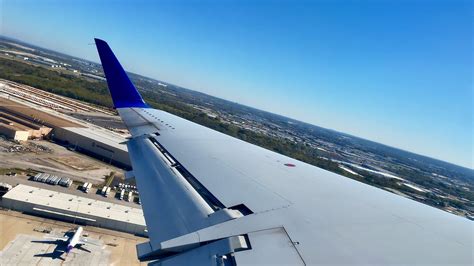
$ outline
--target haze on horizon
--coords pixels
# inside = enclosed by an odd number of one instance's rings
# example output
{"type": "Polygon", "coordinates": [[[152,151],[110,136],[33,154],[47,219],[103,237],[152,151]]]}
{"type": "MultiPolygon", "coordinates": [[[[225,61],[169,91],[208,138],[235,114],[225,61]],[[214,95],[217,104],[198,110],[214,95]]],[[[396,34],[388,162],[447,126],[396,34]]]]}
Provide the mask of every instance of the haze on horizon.
{"type": "Polygon", "coordinates": [[[229,2],[207,1],[160,1],[156,3],[145,1],[108,1],[99,3],[91,2],[27,1],[3,1],[1,8],[0,34],[46,48],[97,62],[96,52],[90,44],[95,36],[108,41],[128,71],[147,76],[229,100],[346,133],[474,169],[473,148],[472,25],[472,1],[402,1],[398,2],[348,1],[329,2],[323,1],[297,2],[285,1],[229,2]]]}

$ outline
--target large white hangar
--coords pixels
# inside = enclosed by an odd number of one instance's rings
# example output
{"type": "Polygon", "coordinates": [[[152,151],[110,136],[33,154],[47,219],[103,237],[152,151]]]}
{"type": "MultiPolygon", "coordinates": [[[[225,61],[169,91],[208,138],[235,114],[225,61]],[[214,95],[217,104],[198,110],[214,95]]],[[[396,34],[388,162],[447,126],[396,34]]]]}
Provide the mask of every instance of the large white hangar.
{"type": "Polygon", "coordinates": [[[77,223],[78,224],[95,226],[134,234],[136,235],[147,236],[146,226],[142,210],[140,209],[93,199],[78,196],[54,191],[25,185],[19,184],[3,196],[1,201],[1,205],[6,208],[30,214],[77,223]]]}
{"type": "Polygon", "coordinates": [[[52,136],[53,140],[58,140],[74,149],[101,159],[108,163],[113,163],[121,167],[128,168],[131,166],[126,144],[125,145],[126,138],[107,130],[93,126],[87,127],[60,127],[55,129],[52,136]]]}

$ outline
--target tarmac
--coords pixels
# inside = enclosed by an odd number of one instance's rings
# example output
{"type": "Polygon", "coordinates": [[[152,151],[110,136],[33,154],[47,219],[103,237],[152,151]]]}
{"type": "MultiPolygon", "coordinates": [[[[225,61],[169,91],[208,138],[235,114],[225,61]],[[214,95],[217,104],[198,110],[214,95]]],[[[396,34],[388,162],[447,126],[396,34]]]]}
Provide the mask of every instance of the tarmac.
{"type": "Polygon", "coordinates": [[[34,241],[55,241],[47,237],[59,235],[59,237],[76,226],[69,223],[32,216],[12,211],[0,210],[0,265],[147,265],[144,263],[140,263],[137,259],[135,245],[147,241],[147,238],[140,237],[120,232],[99,228],[87,226],[84,227],[84,233],[91,242],[98,243],[98,245],[93,245],[87,244],[82,247],[92,252],[91,253],[78,249],[73,249],[67,256],[63,251],[64,247],[58,244],[31,242],[34,241]]]}
{"type": "Polygon", "coordinates": [[[64,253],[64,244],[60,245],[52,244],[34,243],[34,241],[52,241],[49,239],[36,237],[31,235],[19,234],[14,240],[10,242],[0,254],[2,265],[109,265],[110,251],[94,245],[89,245],[87,248],[90,252],[74,249],[68,254],[64,253]]]}

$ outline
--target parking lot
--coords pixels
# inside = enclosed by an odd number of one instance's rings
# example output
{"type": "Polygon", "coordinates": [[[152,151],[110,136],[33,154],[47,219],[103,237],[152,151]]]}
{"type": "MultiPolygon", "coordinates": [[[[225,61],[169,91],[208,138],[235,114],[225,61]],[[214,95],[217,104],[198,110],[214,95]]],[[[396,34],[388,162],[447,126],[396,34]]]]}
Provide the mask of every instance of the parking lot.
{"type": "Polygon", "coordinates": [[[0,183],[5,183],[13,185],[22,184],[46,189],[70,194],[103,201],[132,207],[137,208],[142,208],[139,204],[133,202],[129,202],[125,200],[119,200],[119,194],[116,190],[112,192],[109,197],[105,197],[100,193],[101,189],[99,188],[93,188],[89,193],[85,193],[81,188],[82,186],[76,183],[74,183],[71,187],[67,188],[62,186],[56,185],[52,185],[48,184],[29,180],[31,177],[21,175],[13,176],[0,175],[0,183]]]}

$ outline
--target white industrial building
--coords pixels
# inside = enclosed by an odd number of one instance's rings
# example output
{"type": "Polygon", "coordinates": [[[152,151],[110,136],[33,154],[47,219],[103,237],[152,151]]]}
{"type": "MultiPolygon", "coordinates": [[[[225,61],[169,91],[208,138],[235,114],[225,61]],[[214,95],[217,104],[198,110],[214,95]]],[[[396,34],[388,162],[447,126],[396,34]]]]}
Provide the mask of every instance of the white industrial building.
{"type": "Polygon", "coordinates": [[[112,163],[121,167],[130,168],[131,166],[126,144],[125,145],[126,138],[110,131],[94,126],[88,127],[59,127],[54,130],[52,138],[65,144],[78,151],[100,158],[107,163],[112,163]]]}
{"type": "Polygon", "coordinates": [[[142,210],[140,209],[98,200],[78,196],[54,191],[25,185],[19,184],[3,196],[1,202],[2,207],[26,213],[54,219],[62,220],[79,224],[95,226],[134,234],[138,235],[147,236],[146,226],[142,210]]]}

